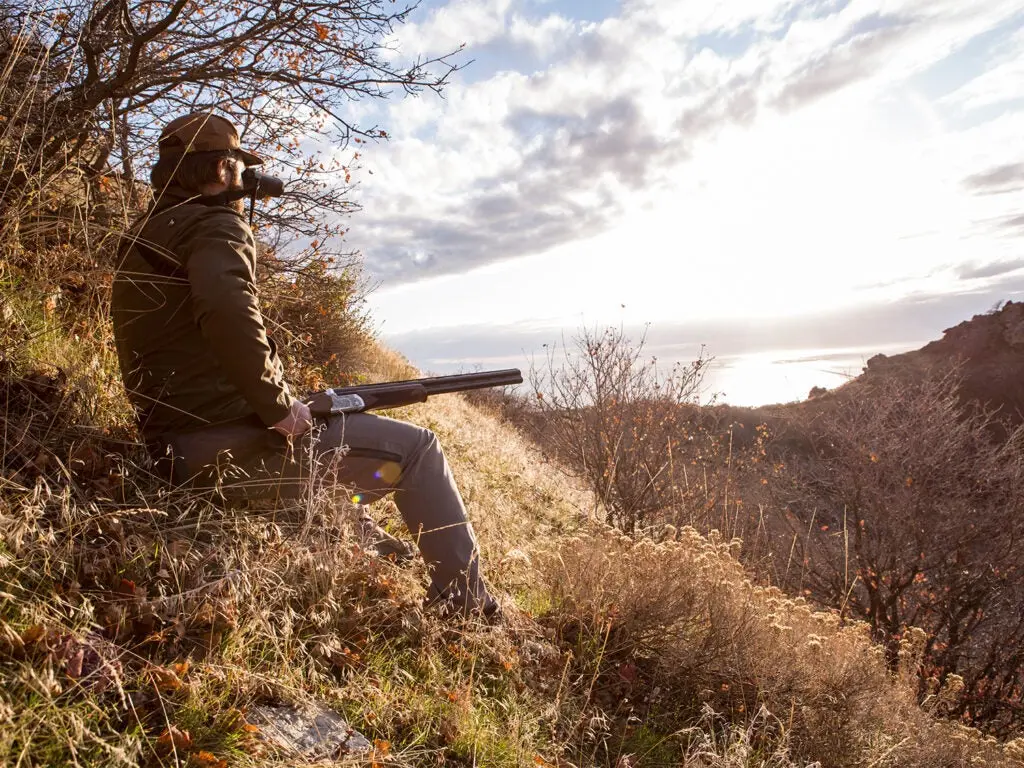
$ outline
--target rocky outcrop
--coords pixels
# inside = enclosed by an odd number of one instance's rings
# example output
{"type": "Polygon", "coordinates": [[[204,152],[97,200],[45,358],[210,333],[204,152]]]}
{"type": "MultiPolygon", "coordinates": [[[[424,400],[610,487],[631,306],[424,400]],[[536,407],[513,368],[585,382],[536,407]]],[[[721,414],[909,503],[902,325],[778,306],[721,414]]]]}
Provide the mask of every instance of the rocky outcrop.
{"type": "Polygon", "coordinates": [[[1008,302],[993,311],[972,318],[944,331],[943,337],[918,350],[895,356],[877,355],[869,359],[863,375],[845,387],[856,387],[858,383],[882,376],[916,375],[928,369],[945,369],[960,364],[963,380],[961,390],[964,399],[997,409],[1014,424],[1024,423],[1024,302],[1008,302]]]}

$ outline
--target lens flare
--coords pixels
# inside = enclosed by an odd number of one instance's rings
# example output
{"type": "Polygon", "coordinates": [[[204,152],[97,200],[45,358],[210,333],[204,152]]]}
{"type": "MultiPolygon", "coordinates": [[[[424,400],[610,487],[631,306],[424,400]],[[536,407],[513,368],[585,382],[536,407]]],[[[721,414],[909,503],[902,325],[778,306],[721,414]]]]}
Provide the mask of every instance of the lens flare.
{"type": "Polygon", "coordinates": [[[362,502],[363,496],[360,494],[356,494],[352,496],[352,503],[356,504],[360,504],[362,502]]]}
{"type": "Polygon", "coordinates": [[[401,475],[401,465],[395,462],[386,462],[379,467],[374,473],[374,478],[383,482],[389,485],[395,484],[401,475]]]}

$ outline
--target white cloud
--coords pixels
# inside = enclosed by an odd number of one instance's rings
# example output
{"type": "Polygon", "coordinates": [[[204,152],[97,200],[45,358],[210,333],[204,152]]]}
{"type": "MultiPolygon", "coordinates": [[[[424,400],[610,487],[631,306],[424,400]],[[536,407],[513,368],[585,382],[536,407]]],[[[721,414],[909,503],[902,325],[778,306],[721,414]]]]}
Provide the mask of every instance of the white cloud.
{"type": "Polygon", "coordinates": [[[623,0],[622,16],[636,21],[644,26],[674,37],[683,36],[691,38],[710,33],[727,33],[736,31],[747,23],[762,29],[773,28],[778,17],[799,4],[797,0],[729,0],[725,3],[714,0],[705,0],[701,2],[681,2],[677,0],[623,0]]]}
{"type": "Polygon", "coordinates": [[[430,54],[442,54],[457,49],[460,45],[476,46],[485,44],[501,36],[506,32],[509,11],[513,0],[451,0],[443,6],[431,12],[425,20],[404,25],[395,37],[399,42],[400,49],[407,55],[430,54]]]}
{"type": "Polygon", "coordinates": [[[997,26],[1021,11],[1021,0],[998,0],[984,4],[964,3],[959,0],[897,0],[883,3],[879,0],[854,0],[837,13],[800,20],[792,24],[781,41],[763,43],[758,52],[769,64],[772,76],[765,81],[765,96],[770,92],[783,104],[800,105],[816,98],[853,85],[869,88],[875,93],[888,86],[905,80],[958,51],[977,35],[997,26]]]}
{"type": "MultiPolygon", "coordinates": [[[[699,262],[699,280],[714,286],[738,270],[762,290],[741,295],[743,306],[770,313],[857,295],[853,288],[867,279],[898,285],[935,271],[946,286],[956,279],[951,264],[1004,259],[1007,242],[978,236],[1008,211],[1006,198],[990,201],[963,188],[962,179],[1003,162],[1010,143],[948,132],[938,106],[911,91],[908,79],[1007,18],[1020,6],[1019,0],[969,4],[953,0],[862,0],[797,7],[793,2],[681,3],[671,0],[626,1],[619,16],[592,24],[574,24],[553,14],[530,20],[508,2],[458,0],[439,10],[413,30],[412,39],[438,46],[469,25],[480,40],[509,42],[559,54],[533,74],[506,70],[477,82],[454,81],[445,101],[409,100],[397,104],[386,122],[397,138],[365,153],[374,176],[363,185],[366,210],[354,223],[353,236],[378,276],[397,281],[468,269],[511,258],[533,257],[502,269],[501,283],[530,295],[509,294],[508,312],[541,312],[571,291],[573,306],[618,305],[628,291],[650,291],[652,312],[673,313],[680,284],[694,279],[659,244],[673,243],[699,262]],[[700,35],[726,35],[746,27],[762,30],[746,49],[707,43],[700,35]],[[608,284],[623,253],[628,253],[639,271],[608,284]],[[543,270],[552,294],[530,287],[527,276],[543,270]],[[753,258],[770,248],[772,259],[753,258]],[[656,270],[665,278],[649,284],[656,270]]],[[[448,300],[451,317],[469,317],[479,288],[448,300]]],[[[717,296],[687,305],[695,311],[714,312],[717,296]]],[[[1012,137],[1004,121],[987,126],[991,136],[1012,137]]]]}
{"type": "MultiPolygon", "coordinates": [[[[469,82],[456,78],[445,99],[397,101],[384,123],[395,139],[366,150],[365,211],[352,222],[354,241],[386,288],[371,299],[390,333],[435,328],[453,347],[435,359],[460,359],[459,341],[467,325],[524,323],[553,339],[582,322],[688,323],[681,346],[708,341],[714,354],[741,342],[744,350],[768,343],[753,331],[775,318],[800,314],[812,328],[819,318],[845,308],[850,319],[821,331],[836,334],[854,322],[847,344],[881,313],[856,308],[949,306],[948,315],[928,315],[937,332],[912,338],[879,335],[868,344],[922,341],[971,312],[1023,289],[1019,195],[1002,193],[1024,186],[1024,112],[1011,101],[1022,97],[1024,32],[990,54],[981,74],[944,100],[930,100],[913,78],[1022,11],[1022,0],[855,0],[851,2],[770,0],[625,0],[617,17],[584,24],[552,14],[532,16],[522,0],[456,0],[411,30],[399,29],[404,48],[444,48],[460,37],[532,57],[489,62],[496,74],[469,82]],[[1003,103],[1002,114],[963,129],[962,110],[1003,103]]],[[[904,316],[885,315],[885,331],[893,334],[904,316]]],[[[508,342],[499,354],[530,353],[508,342]]],[[[766,374],[738,363],[734,373],[766,374]]],[[[770,343],[785,346],[790,328],[770,343]]]]}
{"type": "Polygon", "coordinates": [[[1019,45],[1012,56],[994,68],[983,72],[963,86],[944,97],[943,101],[955,105],[964,110],[969,110],[998,105],[1020,100],[1024,100],[1024,35],[1018,35],[1019,45]]]}
{"type": "Polygon", "coordinates": [[[560,45],[568,41],[575,30],[575,24],[567,18],[557,14],[550,14],[535,22],[529,20],[522,15],[516,14],[512,18],[507,37],[514,43],[527,46],[537,54],[542,56],[551,54],[560,45]]]}

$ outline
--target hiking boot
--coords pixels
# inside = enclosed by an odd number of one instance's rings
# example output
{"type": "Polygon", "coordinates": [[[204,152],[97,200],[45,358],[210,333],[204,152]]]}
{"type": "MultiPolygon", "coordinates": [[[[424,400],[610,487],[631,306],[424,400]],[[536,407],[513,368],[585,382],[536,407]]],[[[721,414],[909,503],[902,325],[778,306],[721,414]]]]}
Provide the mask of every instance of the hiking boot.
{"type": "Polygon", "coordinates": [[[393,560],[396,564],[403,565],[411,562],[415,554],[411,546],[388,533],[369,516],[363,515],[358,518],[358,526],[360,542],[364,548],[375,551],[379,556],[393,560]]]}
{"type": "Polygon", "coordinates": [[[483,598],[471,599],[465,594],[461,594],[449,590],[444,593],[426,597],[424,601],[424,609],[435,612],[442,620],[451,621],[477,619],[491,625],[500,623],[503,619],[503,611],[499,602],[489,594],[485,594],[483,598]]]}

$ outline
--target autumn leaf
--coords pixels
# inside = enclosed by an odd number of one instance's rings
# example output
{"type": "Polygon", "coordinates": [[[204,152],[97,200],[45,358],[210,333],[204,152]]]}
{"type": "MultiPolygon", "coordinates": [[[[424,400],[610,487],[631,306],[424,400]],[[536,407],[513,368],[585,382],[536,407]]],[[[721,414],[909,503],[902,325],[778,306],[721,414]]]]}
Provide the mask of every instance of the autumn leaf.
{"type": "Polygon", "coordinates": [[[179,729],[171,725],[157,738],[157,750],[164,752],[187,752],[190,748],[192,744],[192,740],[188,731],[179,729]]]}
{"type": "Polygon", "coordinates": [[[40,625],[34,625],[24,631],[21,636],[22,645],[30,645],[38,641],[44,635],[44,628],[40,625]]]}
{"type": "Polygon", "coordinates": [[[188,765],[197,768],[227,768],[228,764],[227,759],[219,759],[214,755],[207,751],[200,751],[190,755],[188,765]]]}
{"type": "Polygon", "coordinates": [[[71,651],[66,660],[65,672],[71,679],[78,679],[82,677],[85,654],[85,647],[78,647],[71,651]]]}
{"type": "Polygon", "coordinates": [[[155,688],[159,691],[164,692],[177,690],[182,687],[183,683],[176,671],[172,669],[160,667],[153,667],[148,672],[150,678],[155,688]]]}
{"type": "Polygon", "coordinates": [[[314,22],[314,28],[317,35],[318,39],[322,41],[327,39],[330,33],[330,31],[328,27],[319,23],[314,22]]]}

